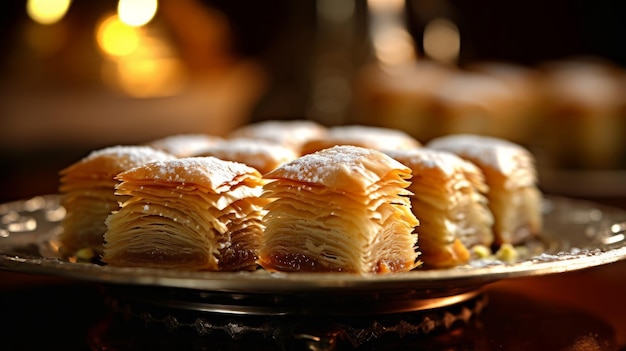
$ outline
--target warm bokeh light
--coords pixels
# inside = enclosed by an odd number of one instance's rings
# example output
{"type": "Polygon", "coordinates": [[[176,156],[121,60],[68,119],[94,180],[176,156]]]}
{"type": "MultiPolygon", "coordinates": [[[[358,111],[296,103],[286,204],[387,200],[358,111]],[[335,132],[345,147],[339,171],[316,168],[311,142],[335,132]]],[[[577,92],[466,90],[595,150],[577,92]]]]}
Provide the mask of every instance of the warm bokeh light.
{"type": "Polygon", "coordinates": [[[157,0],[119,0],[118,5],[118,15],[121,21],[130,26],[141,26],[150,22],[155,15],[158,7],[157,0]]]}
{"type": "Polygon", "coordinates": [[[105,83],[114,90],[130,96],[141,98],[169,96],[177,93],[181,88],[186,78],[184,66],[171,44],[163,37],[163,33],[154,26],[133,27],[122,22],[116,14],[105,16],[96,27],[96,37],[98,46],[105,56],[102,68],[102,78],[105,83]]]}
{"type": "Polygon", "coordinates": [[[404,7],[405,5],[404,0],[367,0],[367,5],[370,10],[375,11],[390,11],[395,12],[404,7]]]}
{"type": "Polygon", "coordinates": [[[109,77],[111,83],[119,90],[132,97],[141,98],[159,97],[175,95],[182,88],[184,81],[184,69],[182,63],[176,58],[131,58],[115,62],[113,75],[109,77]]]}
{"type": "Polygon", "coordinates": [[[369,25],[369,29],[375,56],[382,66],[387,68],[415,61],[416,55],[413,39],[406,26],[406,12],[404,0],[367,0],[367,4],[370,17],[369,25]]]}
{"type": "Polygon", "coordinates": [[[70,0],[28,0],[26,3],[26,9],[30,18],[41,24],[52,24],[58,22],[64,17],[68,10],[71,2],[70,0]]]}
{"type": "Polygon", "coordinates": [[[132,53],[139,45],[139,29],[123,23],[117,15],[109,15],[97,24],[96,31],[96,39],[99,47],[105,54],[113,56],[123,56],[132,53]]]}
{"type": "Polygon", "coordinates": [[[385,65],[389,66],[415,61],[415,53],[412,38],[406,30],[402,28],[386,28],[385,30],[381,30],[376,35],[378,38],[374,42],[374,47],[376,55],[379,61],[385,65]]]}
{"type": "Polygon", "coordinates": [[[425,54],[436,61],[453,64],[458,61],[460,50],[460,34],[459,29],[454,23],[447,19],[439,18],[428,23],[424,30],[423,42],[425,54]]]}

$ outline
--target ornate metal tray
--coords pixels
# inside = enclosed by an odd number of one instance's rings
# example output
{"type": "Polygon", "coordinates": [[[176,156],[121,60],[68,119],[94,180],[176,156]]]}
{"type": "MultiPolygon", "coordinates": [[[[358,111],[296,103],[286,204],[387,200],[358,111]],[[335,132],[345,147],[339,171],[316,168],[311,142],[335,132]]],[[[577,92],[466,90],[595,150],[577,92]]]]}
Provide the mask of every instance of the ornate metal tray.
{"type": "Polygon", "coordinates": [[[297,273],[272,273],[262,270],[251,272],[188,272],[157,269],[124,268],[88,263],[75,263],[62,258],[55,245],[55,238],[61,230],[60,223],[65,214],[57,195],[46,195],[0,205],[0,269],[18,272],[63,276],[88,282],[103,284],[113,293],[128,299],[180,309],[223,313],[275,315],[292,314],[369,314],[423,310],[446,306],[474,298],[484,285],[503,279],[552,274],[583,269],[611,263],[626,258],[626,211],[589,202],[559,197],[546,197],[543,208],[545,229],[540,236],[544,245],[541,251],[513,262],[504,262],[492,259],[472,261],[467,265],[449,269],[417,269],[407,273],[360,275],[340,273],[303,274],[297,273]]]}

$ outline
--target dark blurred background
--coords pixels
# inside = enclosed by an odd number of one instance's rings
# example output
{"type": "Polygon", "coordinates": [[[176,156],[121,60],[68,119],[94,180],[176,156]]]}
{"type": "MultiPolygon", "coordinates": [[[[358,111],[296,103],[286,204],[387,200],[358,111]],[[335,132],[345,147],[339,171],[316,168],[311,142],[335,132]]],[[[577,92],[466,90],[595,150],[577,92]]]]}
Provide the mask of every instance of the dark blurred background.
{"type": "MultiPolygon", "coordinates": [[[[327,125],[360,122],[360,115],[348,107],[327,114],[314,103],[325,90],[319,88],[319,77],[335,69],[351,79],[359,74],[359,69],[375,60],[371,42],[371,8],[382,5],[382,1],[353,1],[274,0],[241,2],[224,0],[162,0],[152,21],[138,30],[117,33],[119,46],[134,38],[137,49],[131,53],[104,52],[98,36],[104,29],[104,20],[116,12],[117,1],[73,0],[62,20],[51,24],[39,24],[27,13],[27,1],[0,1],[1,31],[0,88],[0,201],[11,201],[35,195],[56,192],[58,171],[91,151],[108,145],[141,143],[169,134],[199,132],[222,135],[246,123],[270,119],[315,119],[327,125]]],[[[605,0],[585,1],[407,0],[401,14],[418,61],[426,58],[425,30],[433,20],[444,18],[454,25],[461,44],[451,65],[461,69],[476,62],[495,61],[533,68],[546,62],[585,56],[600,58],[620,69],[626,64],[626,46],[622,43],[626,30],[626,2],[605,0]]]]}
{"type": "MultiPolygon", "coordinates": [[[[0,203],[58,192],[58,172],[96,149],[117,144],[136,144],[178,133],[203,133],[225,135],[241,125],[271,119],[311,119],[327,125],[363,123],[404,129],[421,140],[458,130],[500,135],[531,147],[540,162],[540,184],[545,192],[588,198],[626,209],[626,44],[626,0],[290,0],[237,1],[227,0],[160,0],[154,18],[139,28],[122,25],[116,15],[118,0],[73,0],[63,17],[46,25],[28,12],[27,5],[62,4],[62,0],[0,0],[0,203]]],[[[500,330],[499,318],[513,310],[525,325],[506,324],[504,333],[484,336],[494,345],[515,345],[560,340],[579,335],[571,349],[599,348],[582,342],[598,338],[596,325],[611,323],[622,351],[626,341],[624,263],[571,274],[506,281],[488,291],[493,308],[476,324],[489,333],[489,321],[500,330]]],[[[18,350],[64,345],[68,349],[84,349],[85,334],[107,314],[99,287],[54,277],[5,272],[0,276],[2,346],[19,342],[18,350]],[[35,337],[23,338],[24,330],[35,337]]],[[[467,335],[454,333],[454,340],[464,340],[467,335]]]]}

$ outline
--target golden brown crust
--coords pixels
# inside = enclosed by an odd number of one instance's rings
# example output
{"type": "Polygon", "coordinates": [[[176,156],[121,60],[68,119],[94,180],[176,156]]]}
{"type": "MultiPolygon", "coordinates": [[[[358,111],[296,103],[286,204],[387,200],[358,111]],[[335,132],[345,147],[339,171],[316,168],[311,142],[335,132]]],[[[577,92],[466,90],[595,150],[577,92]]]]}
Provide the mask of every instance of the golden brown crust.
{"type": "Polygon", "coordinates": [[[96,179],[105,180],[112,180],[118,173],[153,160],[162,159],[172,159],[173,155],[153,148],[148,146],[120,145],[105,148],[93,151],[83,158],[60,171],[61,181],[63,183],[70,179],[85,179],[92,180],[96,179]]]}
{"type": "Polygon", "coordinates": [[[378,150],[407,149],[415,148],[422,146],[419,141],[402,131],[394,129],[378,127],[358,125],[348,125],[329,128],[328,132],[321,137],[310,140],[303,144],[301,154],[307,154],[339,145],[349,145],[378,150]]]}
{"type": "Polygon", "coordinates": [[[167,152],[177,157],[184,157],[197,156],[198,151],[211,146],[223,140],[221,137],[200,133],[186,133],[184,134],[177,134],[168,136],[148,142],[147,145],[159,150],[167,152]]]}
{"type": "Polygon", "coordinates": [[[235,130],[229,134],[229,138],[242,138],[271,141],[283,145],[299,152],[302,144],[309,140],[319,138],[326,134],[328,128],[312,120],[267,120],[260,122],[246,125],[235,130]]]}
{"type": "Polygon", "coordinates": [[[103,261],[111,265],[194,270],[247,270],[256,268],[257,249],[263,229],[262,218],[267,200],[260,198],[263,181],[257,170],[239,163],[221,160],[213,157],[190,157],[147,164],[122,173],[118,177],[121,182],[117,188],[117,194],[130,197],[107,218],[103,261]]]}
{"type": "Polygon", "coordinates": [[[410,169],[390,157],[381,157],[381,152],[371,149],[346,145],[340,145],[302,156],[265,175],[265,179],[287,179],[306,184],[317,184],[330,189],[344,190],[355,193],[365,193],[377,183],[388,178],[398,179],[406,179],[410,174],[410,169]]]}
{"type": "Polygon", "coordinates": [[[297,151],[289,147],[269,141],[239,138],[226,140],[219,142],[214,145],[204,148],[198,151],[196,156],[213,156],[225,160],[243,163],[258,170],[262,174],[266,174],[281,165],[298,157],[299,155],[297,151]]]}
{"type": "Polygon", "coordinates": [[[106,227],[104,222],[109,213],[118,208],[118,202],[124,199],[114,194],[116,182],[115,176],[121,172],[154,160],[175,158],[174,156],[146,146],[113,146],[93,151],[85,157],[60,171],[60,185],[61,203],[65,207],[67,214],[63,221],[63,231],[59,236],[61,252],[68,256],[75,255],[78,250],[90,249],[98,256],[102,251],[103,237],[106,227]]]}
{"type": "Polygon", "coordinates": [[[417,238],[412,229],[419,223],[410,210],[407,187],[410,169],[378,151],[352,146],[338,146],[303,156],[282,166],[265,176],[270,181],[264,187],[264,196],[273,200],[265,208],[269,211],[265,217],[266,228],[260,251],[260,264],[268,270],[291,271],[337,271],[357,273],[400,271],[412,270],[419,264],[415,247],[417,238]]]}
{"type": "Polygon", "coordinates": [[[426,146],[430,148],[448,151],[456,154],[468,160],[476,165],[482,170],[490,190],[487,194],[491,211],[494,217],[494,229],[496,244],[509,243],[519,243],[540,232],[542,225],[541,204],[542,196],[537,184],[537,176],[534,156],[526,149],[520,145],[498,138],[465,134],[455,134],[433,139],[426,146]]]}
{"type": "Polygon", "coordinates": [[[494,239],[492,230],[493,218],[487,206],[486,193],[488,189],[482,173],[478,167],[452,153],[424,148],[408,150],[392,150],[385,153],[412,169],[411,184],[408,189],[412,192],[411,198],[412,210],[421,223],[418,229],[419,239],[419,246],[424,264],[433,267],[447,267],[467,263],[470,258],[469,250],[472,246],[479,245],[491,246],[494,239]]]}
{"type": "Polygon", "coordinates": [[[132,181],[140,183],[145,182],[151,184],[161,184],[165,186],[175,185],[190,186],[196,187],[219,194],[224,191],[228,191],[241,180],[238,179],[243,176],[249,176],[260,177],[258,171],[244,164],[236,162],[221,162],[222,160],[212,157],[189,157],[179,159],[151,162],[146,164],[142,167],[138,167],[119,174],[116,178],[121,181],[132,181]]]}

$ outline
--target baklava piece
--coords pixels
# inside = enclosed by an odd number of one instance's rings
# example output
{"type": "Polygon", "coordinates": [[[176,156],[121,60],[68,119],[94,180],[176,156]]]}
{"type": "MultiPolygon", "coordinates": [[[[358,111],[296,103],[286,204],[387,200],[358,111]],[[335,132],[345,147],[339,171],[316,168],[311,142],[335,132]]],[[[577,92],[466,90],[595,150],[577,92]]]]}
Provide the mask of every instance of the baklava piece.
{"type": "Polygon", "coordinates": [[[153,162],[119,174],[117,178],[120,182],[115,193],[130,197],[106,219],[107,229],[105,236],[103,262],[113,266],[162,268],[168,269],[224,271],[251,270],[256,268],[257,252],[263,230],[262,218],[267,200],[261,198],[263,179],[258,171],[241,163],[226,161],[211,157],[191,157],[172,160],[153,162]]]}
{"type": "Polygon", "coordinates": [[[179,158],[195,156],[198,151],[211,146],[223,140],[221,137],[200,133],[186,133],[182,134],[176,134],[153,140],[147,143],[147,145],[159,150],[167,152],[179,158]]]}
{"type": "Polygon", "coordinates": [[[258,170],[261,174],[265,174],[283,164],[296,158],[300,155],[291,148],[271,141],[240,138],[238,139],[228,139],[197,151],[197,156],[213,156],[225,160],[243,163],[258,170]]]}
{"type": "Polygon", "coordinates": [[[408,271],[418,266],[417,235],[413,230],[419,223],[411,211],[408,187],[411,170],[383,153],[376,150],[352,146],[338,146],[303,156],[281,166],[265,176],[268,182],[264,187],[264,196],[273,200],[266,206],[267,212],[264,221],[266,227],[260,250],[260,264],[266,269],[272,271],[375,273],[408,271]]]}
{"type": "Polygon", "coordinates": [[[418,229],[419,237],[419,248],[424,266],[440,268],[460,265],[469,262],[473,247],[480,245],[490,247],[494,239],[492,228],[493,220],[485,195],[488,189],[482,171],[472,163],[448,152],[424,148],[408,150],[392,150],[385,153],[412,169],[411,184],[408,189],[413,193],[411,197],[412,210],[421,223],[418,229]]]}
{"type": "Polygon", "coordinates": [[[346,126],[338,126],[329,128],[327,133],[321,137],[309,140],[302,147],[302,154],[306,154],[339,145],[349,145],[378,150],[412,149],[421,146],[420,142],[411,136],[401,130],[371,126],[357,125],[348,125],[346,126]]]}
{"type": "Polygon", "coordinates": [[[312,120],[267,120],[246,125],[239,128],[233,131],[229,134],[229,138],[244,138],[265,140],[277,143],[293,149],[300,155],[300,149],[303,144],[309,140],[319,138],[326,134],[328,128],[312,120]]]}
{"type": "Polygon", "coordinates": [[[59,188],[61,203],[66,211],[66,216],[63,221],[63,230],[59,236],[60,250],[65,256],[75,256],[79,250],[87,250],[92,252],[82,252],[87,256],[97,257],[102,253],[103,237],[106,230],[105,220],[112,211],[118,209],[119,203],[125,198],[114,194],[117,182],[115,178],[119,173],[151,161],[173,159],[174,156],[147,146],[114,146],[93,151],[84,158],[60,171],[60,184],[59,188]]]}
{"type": "Polygon", "coordinates": [[[454,134],[432,139],[426,146],[430,148],[452,152],[473,163],[482,170],[489,189],[487,195],[489,206],[494,218],[494,226],[495,244],[499,245],[504,243],[517,244],[539,233],[542,227],[542,218],[541,209],[542,195],[538,187],[534,156],[525,148],[518,144],[497,138],[470,134],[454,134]]]}

